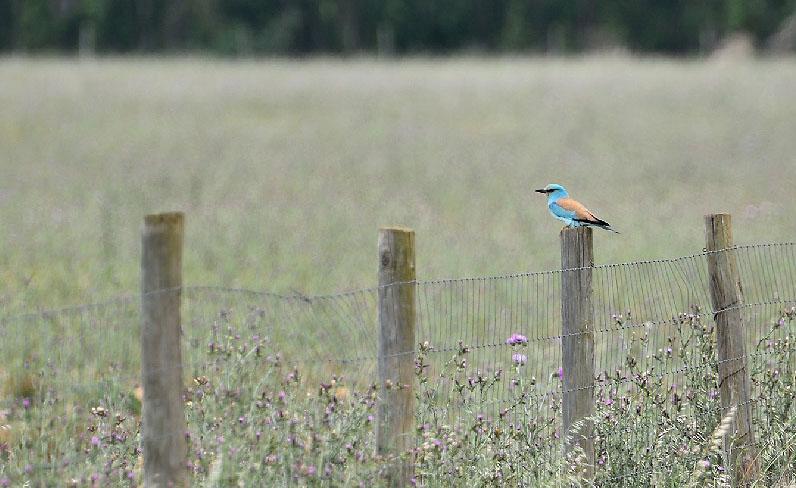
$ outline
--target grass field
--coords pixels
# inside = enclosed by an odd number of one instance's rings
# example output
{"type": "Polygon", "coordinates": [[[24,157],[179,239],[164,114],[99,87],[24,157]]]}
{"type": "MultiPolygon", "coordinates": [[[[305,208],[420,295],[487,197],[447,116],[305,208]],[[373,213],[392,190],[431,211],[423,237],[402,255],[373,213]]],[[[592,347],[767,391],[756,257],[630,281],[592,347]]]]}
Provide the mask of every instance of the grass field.
{"type": "MultiPolygon", "coordinates": [[[[796,60],[716,62],[598,58],[577,59],[336,60],[229,62],[193,59],[67,60],[0,59],[0,315],[97,300],[138,290],[139,233],[144,213],[178,209],[188,213],[185,284],[206,284],[314,294],[373,285],[376,279],[376,228],[399,223],[417,229],[418,277],[469,276],[557,268],[559,223],[548,216],[543,197],[531,191],[555,180],[624,233],[596,236],[597,263],[679,256],[703,249],[703,213],[727,210],[735,216],[735,242],[792,241],[796,234],[794,178],[796,174],[796,60]]],[[[256,313],[263,299],[235,304],[197,299],[185,308],[186,406],[191,480],[209,486],[247,484],[334,486],[358,481],[379,486],[388,460],[373,455],[373,418],[376,390],[352,383],[319,383],[310,349],[333,344],[306,344],[299,326],[294,347],[304,347],[310,368],[292,370],[250,317],[230,318],[231,311],[256,313]]],[[[19,482],[132,485],[140,482],[140,398],[137,347],[138,302],[134,299],[104,306],[9,320],[2,332],[6,363],[0,363],[0,487],[19,482]]],[[[556,413],[544,421],[540,410],[560,411],[558,378],[531,379],[521,364],[482,382],[477,357],[463,349],[450,361],[449,377],[470,386],[445,393],[418,367],[421,390],[417,412],[418,448],[410,453],[423,486],[522,484],[529,479],[560,486],[575,467],[560,460],[556,413]],[[516,426],[507,417],[485,417],[472,392],[510,379],[516,402],[511,413],[535,419],[516,426]],[[530,400],[545,381],[554,399],[545,407],[530,400]],[[452,427],[442,421],[452,404],[463,412],[452,427]]],[[[671,334],[694,339],[672,354],[693,366],[681,393],[665,380],[646,382],[649,372],[628,353],[626,378],[603,378],[597,387],[598,483],[676,486],[687,480],[726,478],[710,436],[720,427],[713,326],[690,313],[671,334]],[[625,436],[626,432],[649,432],[659,445],[648,449],[645,435],[625,436]]],[[[749,366],[759,402],[761,485],[786,484],[796,470],[791,392],[796,386],[796,362],[788,333],[796,319],[796,307],[782,311],[772,301],[753,325],[783,327],[749,366]]],[[[674,360],[662,353],[645,358],[672,369],[674,360]]]]}
{"type": "Polygon", "coordinates": [[[233,62],[187,59],[89,61],[9,58],[0,61],[0,311],[8,312],[75,303],[138,291],[139,230],[145,213],[179,208],[188,214],[185,282],[321,293],[374,284],[376,227],[398,223],[418,230],[418,276],[425,278],[490,274],[554,268],[558,265],[558,223],[548,216],[542,197],[530,191],[552,181],[565,184],[571,192],[623,233],[598,235],[595,252],[599,263],[673,256],[703,249],[702,213],[727,210],[735,215],[737,242],[788,240],[796,234],[793,182],[796,175],[796,60],[741,61],[734,63],[610,58],[380,61],[368,60],[255,61],[233,62]]]}

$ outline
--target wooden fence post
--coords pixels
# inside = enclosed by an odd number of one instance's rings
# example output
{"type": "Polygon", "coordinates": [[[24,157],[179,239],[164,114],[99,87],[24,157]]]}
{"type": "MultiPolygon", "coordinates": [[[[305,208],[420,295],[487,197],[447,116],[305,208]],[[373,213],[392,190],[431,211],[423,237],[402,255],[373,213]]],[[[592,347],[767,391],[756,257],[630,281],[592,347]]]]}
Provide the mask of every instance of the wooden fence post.
{"type": "Polygon", "coordinates": [[[142,313],[141,334],[143,401],[142,437],[144,464],[144,487],[188,486],[186,463],[187,447],[185,437],[186,426],[182,402],[181,319],[182,252],[184,228],[184,217],[182,213],[166,213],[146,216],[142,237],[141,283],[142,287],[142,313]]]}
{"type": "Polygon", "coordinates": [[[742,290],[735,251],[731,249],[733,245],[731,215],[727,214],[713,214],[705,216],[707,261],[710,280],[710,291],[715,320],[719,368],[719,386],[723,416],[733,406],[737,406],[735,417],[734,432],[725,436],[725,453],[729,455],[730,467],[737,483],[744,484],[754,476],[757,471],[750,399],[750,380],[747,366],[746,349],[741,311],[742,299],[742,290]],[[734,445],[730,446],[730,440],[734,435],[736,439],[734,445]],[[739,464],[739,450],[741,455],[739,464]]]}
{"type": "Polygon", "coordinates": [[[593,246],[592,229],[587,227],[566,228],[561,231],[561,257],[562,269],[567,270],[562,272],[562,322],[563,424],[564,451],[565,455],[573,452],[577,445],[581,448],[585,457],[583,461],[584,477],[589,478],[594,476],[594,453],[593,424],[589,417],[593,416],[594,400],[594,352],[592,288],[593,246]],[[580,423],[579,428],[572,430],[575,423],[580,423]]]}
{"type": "MultiPolygon", "coordinates": [[[[379,322],[378,366],[380,391],[376,427],[377,450],[379,454],[401,454],[413,447],[414,425],[414,383],[416,288],[415,281],[415,245],[414,230],[399,228],[382,228],[379,232],[378,246],[379,260],[378,318],[379,322]]],[[[410,458],[393,467],[389,474],[390,486],[407,486],[413,475],[413,464],[410,458]]]]}

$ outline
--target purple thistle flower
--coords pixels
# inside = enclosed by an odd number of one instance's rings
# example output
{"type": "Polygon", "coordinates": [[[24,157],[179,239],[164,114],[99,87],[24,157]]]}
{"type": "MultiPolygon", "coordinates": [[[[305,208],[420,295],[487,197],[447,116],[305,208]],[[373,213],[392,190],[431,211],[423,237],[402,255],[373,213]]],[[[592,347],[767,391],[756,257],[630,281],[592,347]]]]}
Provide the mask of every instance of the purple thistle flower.
{"type": "Polygon", "coordinates": [[[308,467],[307,468],[307,475],[311,477],[316,475],[316,470],[315,466],[311,465],[308,467]]]}
{"type": "Polygon", "coordinates": [[[527,361],[527,356],[523,354],[516,353],[512,355],[512,361],[517,365],[522,365],[526,363],[527,361]]]}
{"type": "Polygon", "coordinates": [[[367,420],[369,422],[373,422],[374,420],[374,416],[372,415],[368,415],[367,420]]]}
{"type": "Polygon", "coordinates": [[[97,436],[92,436],[90,442],[92,446],[98,447],[100,444],[100,438],[97,436]]]}
{"type": "Polygon", "coordinates": [[[527,344],[528,340],[526,336],[517,333],[513,333],[505,342],[509,345],[527,344]]]}
{"type": "Polygon", "coordinates": [[[31,404],[31,402],[29,398],[24,398],[22,401],[22,406],[26,409],[30,408],[31,404]]]}
{"type": "Polygon", "coordinates": [[[563,379],[563,368],[561,367],[559,367],[556,374],[559,379],[563,379]]]}
{"type": "Polygon", "coordinates": [[[4,478],[0,478],[0,487],[5,487],[3,488],[10,486],[10,480],[6,477],[2,477],[4,478]]]}

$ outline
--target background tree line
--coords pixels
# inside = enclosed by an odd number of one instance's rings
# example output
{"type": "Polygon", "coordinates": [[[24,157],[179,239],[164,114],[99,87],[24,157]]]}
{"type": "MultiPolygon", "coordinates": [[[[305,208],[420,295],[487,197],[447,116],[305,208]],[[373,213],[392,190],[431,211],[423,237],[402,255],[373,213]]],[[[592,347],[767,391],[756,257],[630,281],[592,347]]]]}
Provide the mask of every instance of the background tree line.
{"type": "Polygon", "coordinates": [[[224,54],[287,54],[375,52],[388,53],[443,53],[455,51],[495,52],[574,52],[606,46],[623,46],[638,52],[689,53],[711,50],[725,35],[742,30],[762,46],[796,10],[796,0],[573,0],[0,0],[0,51],[22,52],[95,50],[103,53],[208,51],[224,54]]]}

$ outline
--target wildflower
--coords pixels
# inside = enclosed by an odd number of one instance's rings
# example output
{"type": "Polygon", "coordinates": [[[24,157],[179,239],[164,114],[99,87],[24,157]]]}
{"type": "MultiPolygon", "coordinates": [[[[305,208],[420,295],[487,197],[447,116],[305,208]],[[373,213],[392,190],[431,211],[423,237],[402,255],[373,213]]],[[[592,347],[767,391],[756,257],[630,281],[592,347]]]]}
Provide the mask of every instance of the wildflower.
{"type": "Polygon", "coordinates": [[[508,339],[505,340],[506,344],[511,345],[527,344],[528,340],[526,336],[517,333],[513,333],[508,339]]]}
{"type": "Polygon", "coordinates": [[[522,365],[526,363],[527,361],[527,356],[523,354],[516,353],[512,355],[512,361],[517,365],[522,365]]]}
{"type": "Polygon", "coordinates": [[[24,398],[22,401],[22,406],[26,409],[27,409],[31,406],[31,402],[29,398],[24,398]]]}
{"type": "Polygon", "coordinates": [[[278,397],[280,401],[284,402],[286,395],[287,394],[283,391],[281,391],[278,393],[278,397]]]}
{"type": "Polygon", "coordinates": [[[4,478],[0,478],[0,487],[4,487],[3,488],[10,486],[10,480],[6,477],[2,477],[4,478]]]}
{"type": "Polygon", "coordinates": [[[316,472],[316,470],[315,466],[311,465],[306,468],[306,472],[308,476],[312,477],[315,476],[316,472]]]}
{"type": "Polygon", "coordinates": [[[559,367],[556,373],[552,374],[555,375],[553,376],[563,380],[563,368],[561,367],[559,367]]]}
{"type": "Polygon", "coordinates": [[[373,422],[374,420],[374,416],[372,415],[368,415],[367,417],[367,421],[369,422],[373,422]]]}
{"type": "Polygon", "coordinates": [[[100,444],[100,439],[99,437],[95,435],[96,436],[92,436],[90,442],[92,446],[98,447],[100,444]]]}

